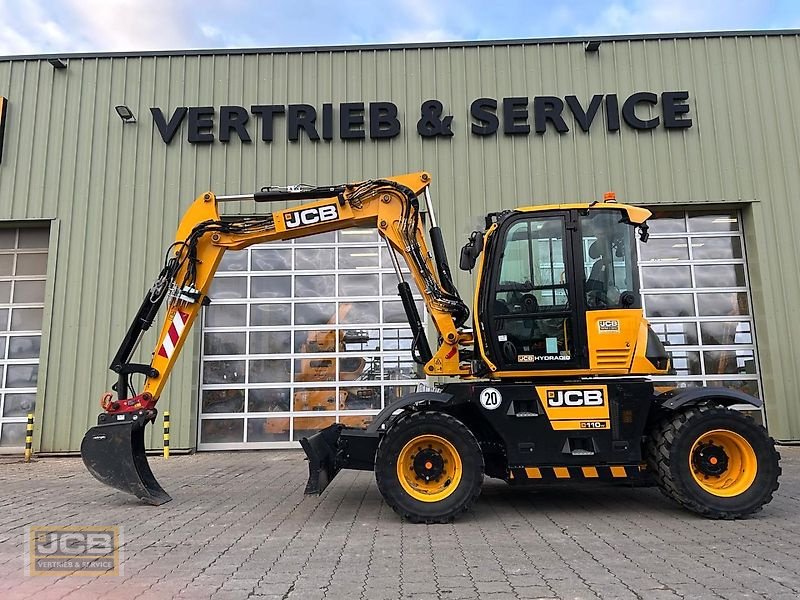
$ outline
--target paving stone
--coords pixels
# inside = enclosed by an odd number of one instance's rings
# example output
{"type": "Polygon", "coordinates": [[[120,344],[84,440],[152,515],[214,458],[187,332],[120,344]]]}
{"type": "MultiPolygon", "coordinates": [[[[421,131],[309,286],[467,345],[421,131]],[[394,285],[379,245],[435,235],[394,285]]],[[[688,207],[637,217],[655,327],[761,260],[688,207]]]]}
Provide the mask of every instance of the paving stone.
{"type": "Polygon", "coordinates": [[[782,448],[784,475],[774,501],[754,518],[733,522],[705,521],[668,502],[656,489],[606,485],[541,486],[532,491],[516,490],[489,479],[474,509],[452,525],[414,525],[402,522],[381,500],[371,473],[343,472],[321,497],[303,497],[307,466],[300,452],[290,451],[200,454],[153,461],[153,470],[175,499],[162,507],[145,507],[126,495],[102,487],[86,473],[79,458],[42,459],[29,465],[0,462],[0,483],[5,511],[0,511],[0,599],[159,600],[168,598],[282,600],[294,599],[393,600],[398,598],[459,600],[641,598],[660,600],[728,598],[797,599],[800,591],[800,448],[782,448]],[[118,577],[29,577],[24,573],[25,527],[31,524],[76,525],[120,525],[124,528],[123,575],[118,577]]]}

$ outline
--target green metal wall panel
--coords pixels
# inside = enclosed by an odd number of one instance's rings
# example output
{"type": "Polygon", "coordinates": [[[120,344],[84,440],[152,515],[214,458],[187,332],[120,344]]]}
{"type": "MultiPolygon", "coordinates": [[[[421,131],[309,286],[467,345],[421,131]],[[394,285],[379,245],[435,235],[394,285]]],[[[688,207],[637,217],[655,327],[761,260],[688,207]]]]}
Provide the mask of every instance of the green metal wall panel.
{"type": "MultiPolygon", "coordinates": [[[[10,98],[4,155],[0,170],[0,219],[57,219],[59,229],[48,351],[43,357],[45,408],[41,421],[41,451],[74,451],[97,413],[99,396],[113,382],[106,366],[160,263],[183,210],[204,189],[227,193],[251,191],[267,184],[338,182],[424,169],[434,173],[434,196],[453,260],[463,239],[488,211],[528,204],[595,199],[611,188],[625,201],[650,205],[702,205],[706,203],[743,203],[758,336],[770,431],[777,438],[800,438],[800,404],[797,400],[800,324],[794,313],[800,293],[798,219],[800,128],[793,117],[800,112],[800,41],[795,34],[692,37],[604,41],[598,53],[586,53],[581,42],[507,43],[416,48],[333,50],[164,56],[68,58],[68,69],[55,71],[45,60],[0,60],[0,95],[10,98]],[[248,125],[253,143],[188,144],[185,123],[169,146],[161,142],[148,108],[158,106],[169,115],[176,106],[203,106],[305,103],[320,108],[323,102],[390,100],[398,105],[403,131],[393,140],[340,141],[286,141],[284,117],[276,119],[275,142],[261,142],[258,118],[248,125]],[[623,124],[619,132],[606,133],[602,109],[587,135],[567,116],[571,132],[481,137],[470,133],[469,105],[475,98],[575,94],[585,103],[592,94],[615,93],[621,98],[642,91],[689,90],[692,129],[635,131],[623,124]],[[415,132],[421,102],[436,97],[454,117],[452,138],[423,139],[415,132]],[[139,122],[124,125],[113,111],[116,104],[129,105],[139,122]]],[[[199,337],[193,336],[161,401],[172,413],[174,447],[194,446],[199,337]]],[[[470,274],[459,273],[458,285],[466,296],[473,286],[470,274]]],[[[145,338],[140,358],[144,360],[155,342],[153,333],[145,338]]],[[[253,213],[251,206],[227,206],[227,212],[253,213]]],[[[152,446],[161,444],[153,431],[152,446]]]]}

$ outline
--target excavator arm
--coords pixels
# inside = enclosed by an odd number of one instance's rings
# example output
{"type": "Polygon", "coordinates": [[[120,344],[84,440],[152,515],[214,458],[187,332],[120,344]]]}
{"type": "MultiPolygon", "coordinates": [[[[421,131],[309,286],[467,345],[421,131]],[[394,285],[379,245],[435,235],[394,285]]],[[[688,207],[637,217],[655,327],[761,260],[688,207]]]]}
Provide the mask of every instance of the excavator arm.
{"type": "Polygon", "coordinates": [[[350,227],[375,227],[388,245],[398,279],[398,288],[413,335],[412,353],[428,375],[469,375],[469,365],[460,358],[463,349],[472,345],[472,334],[460,330],[470,314],[453,283],[441,233],[436,223],[429,194],[430,174],[423,172],[395,177],[334,186],[314,187],[267,188],[252,194],[219,197],[209,192],[199,196],[187,210],[177,230],[176,240],[168,249],[165,263],[128,329],[110,367],[118,378],[112,392],[104,394],[101,403],[103,410],[96,425],[86,433],[80,450],[88,470],[100,481],[156,505],[171,500],[151,472],[145,455],[144,432],[146,424],[155,420],[157,403],[200,309],[209,302],[209,290],[224,253],[264,242],[293,239],[350,227]],[[230,201],[279,202],[300,200],[309,202],[263,215],[230,219],[219,216],[219,203],[230,201]],[[398,255],[404,260],[429,312],[440,342],[435,352],[431,350],[409,285],[400,269],[398,255]],[[166,300],[166,315],[149,365],[131,361],[143,335],[152,325],[166,300]],[[429,232],[433,252],[429,252],[421,216],[420,195],[426,204],[431,226],[429,232]],[[133,393],[131,377],[142,374],[146,380],[140,393],[133,393]]]}

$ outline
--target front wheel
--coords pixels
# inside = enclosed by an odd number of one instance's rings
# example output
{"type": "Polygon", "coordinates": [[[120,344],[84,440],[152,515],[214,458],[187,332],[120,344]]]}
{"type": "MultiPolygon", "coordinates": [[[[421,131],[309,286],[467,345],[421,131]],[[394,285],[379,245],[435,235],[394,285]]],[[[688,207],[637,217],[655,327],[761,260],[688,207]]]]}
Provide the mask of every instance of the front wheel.
{"type": "Polygon", "coordinates": [[[709,518],[730,519],[743,517],[759,510],[772,499],[781,471],[779,463],[780,457],[765,429],[738,411],[718,406],[702,405],[689,408],[668,416],[654,428],[647,445],[647,461],[661,489],[666,495],[686,508],[709,518]]]}
{"type": "Polygon", "coordinates": [[[375,471],[378,488],[388,504],[405,519],[417,523],[447,523],[468,509],[480,494],[484,471],[484,463],[480,447],[472,432],[454,416],[438,412],[418,412],[401,418],[392,425],[381,440],[376,454],[375,471]]]}

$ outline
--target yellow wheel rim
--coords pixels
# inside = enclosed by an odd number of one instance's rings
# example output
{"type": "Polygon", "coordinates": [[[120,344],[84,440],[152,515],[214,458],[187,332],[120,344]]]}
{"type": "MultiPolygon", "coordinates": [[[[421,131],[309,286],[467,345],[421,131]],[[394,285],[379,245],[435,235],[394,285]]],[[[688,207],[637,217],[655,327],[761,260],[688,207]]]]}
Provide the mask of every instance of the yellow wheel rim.
{"type": "Polygon", "coordinates": [[[730,430],[718,429],[704,433],[694,443],[689,454],[689,467],[694,481],[706,492],[719,497],[734,497],[747,491],[755,480],[757,472],[757,457],[750,443],[741,435],[730,430]]]}
{"type": "Polygon", "coordinates": [[[415,437],[406,443],[399,455],[396,466],[398,479],[402,487],[412,498],[424,502],[438,502],[450,496],[458,487],[463,469],[460,455],[454,446],[446,439],[436,435],[426,434],[415,437]]]}

